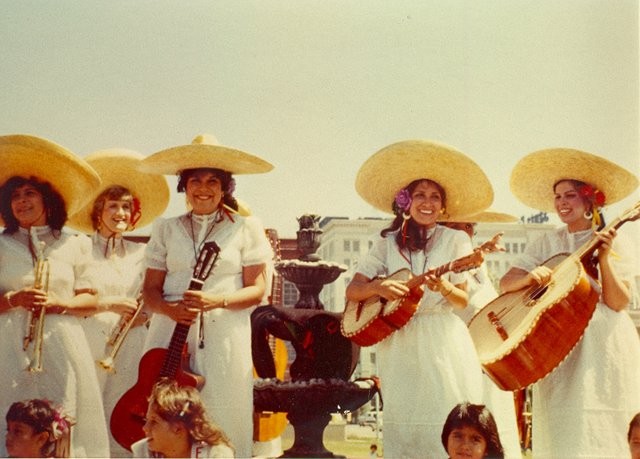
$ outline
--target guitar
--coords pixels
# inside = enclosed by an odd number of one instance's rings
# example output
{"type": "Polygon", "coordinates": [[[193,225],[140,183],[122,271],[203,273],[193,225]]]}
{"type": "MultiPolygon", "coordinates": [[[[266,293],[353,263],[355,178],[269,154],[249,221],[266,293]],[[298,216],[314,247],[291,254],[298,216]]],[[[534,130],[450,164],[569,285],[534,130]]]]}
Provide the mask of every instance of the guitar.
{"type": "MultiPolygon", "coordinates": [[[[564,253],[553,256],[542,264],[553,270],[551,279],[543,285],[529,286],[520,290],[503,294],[479,310],[469,324],[469,330],[484,370],[501,389],[513,391],[526,387],[544,377],[562,362],[580,340],[593,314],[600,295],[600,286],[585,270],[600,243],[595,235],[573,254],[564,253]]],[[[640,219],[640,201],[604,229],[619,228],[624,222],[640,219]]]]}
{"type": "MultiPolygon", "coordinates": [[[[156,382],[162,378],[166,377],[176,380],[180,386],[190,386],[201,389],[205,382],[203,377],[191,372],[188,365],[189,355],[187,351],[186,341],[191,325],[176,323],[168,349],[158,348],[151,349],[144,354],[140,360],[137,381],[130,389],[125,392],[115,405],[110,418],[110,429],[115,440],[124,448],[131,450],[131,445],[145,436],[143,429],[148,406],[148,399],[156,382]]],[[[215,242],[211,241],[204,244],[199,254],[188,290],[201,290],[219,256],[220,248],[215,242]]]]}
{"type": "MultiPolygon", "coordinates": [[[[261,442],[269,441],[281,435],[284,431],[288,422],[286,417],[288,413],[280,412],[254,411],[253,418],[253,440],[261,442]]],[[[269,334],[269,344],[272,353],[276,371],[276,378],[283,380],[286,372],[288,361],[288,353],[286,345],[284,341],[269,334]]],[[[276,306],[282,306],[282,281],[278,272],[274,270],[273,274],[271,292],[269,302],[276,306]]],[[[280,245],[278,236],[276,230],[272,229],[266,229],[266,234],[274,251],[274,262],[280,261],[280,245]]],[[[254,377],[258,376],[254,368],[254,377]]]]}
{"type": "Polygon", "coordinates": [[[413,276],[409,269],[400,269],[387,277],[391,279],[405,281],[410,292],[398,300],[390,301],[376,295],[361,301],[348,301],[341,322],[341,328],[342,334],[360,346],[370,346],[379,342],[408,323],[415,313],[423,295],[423,284],[428,276],[439,277],[448,272],[461,272],[480,267],[484,259],[484,254],[495,250],[502,233],[498,233],[473,251],[471,254],[427,271],[421,275],[413,276]]]}

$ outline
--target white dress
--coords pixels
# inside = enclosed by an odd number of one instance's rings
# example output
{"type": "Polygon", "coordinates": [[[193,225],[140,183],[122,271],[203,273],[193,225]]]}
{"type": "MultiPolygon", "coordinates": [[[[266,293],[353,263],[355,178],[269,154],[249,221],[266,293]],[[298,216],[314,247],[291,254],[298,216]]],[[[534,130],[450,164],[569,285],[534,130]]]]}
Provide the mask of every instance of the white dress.
{"type": "MultiPolygon", "coordinates": [[[[504,449],[505,459],[522,458],[522,454],[518,429],[513,392],[501,390],[487,374],[483,372],[484,392],[483,399],[485,404],[492,414],[496,422],[501,443],[504,449]]],[[[479,268],[468,273],[467,282],[469,298],[469,302],[466,308],[462,310],[455,309],[454,312],[468,324],[473,315],[498,296],[497,292],[488,275],[485,263],[479,268]]]]}
{"type": "MultiPolygon", "coordinates": [[[[640,409],[640,340],[632,320],[626,311],[616,312],[599,301],[581,340],[562,363],[549,374],[533,386],[532,403],[532,436],[533,454],[535,458],[629,458],[629,452],[626,437],[629,421],[640,409]]],[[[573,233],[562,227],[529,244],[524,255],[513,266],[529,271],[538,266],[554,255],[565,252],[573,253],[594,236],[591,230],[573,233]]],[[[627,278],[629,271],[624,259],[630,252],[619,235],[614,241],[613,251],[618,255],[611,254],[616,271],[621,278],[627,278]]]]}
{"type": "MultiPolygon", "coordinates": [[[[221,222],[213,224],[213,219],[194,216],[191,222],[188,214],[180,217],[157,220],[148,243],[146,259],[148,268],[165,271],[164,296],[167,301],[178,301],[188,287],[195,263],[194,246],[198,248],[201,240],[215,241],[221,249],[219,258],[202,290],[217,293],[231,293],[243,287],[242,273],[243,267],[271,263],[273,252],[262,225],[255,217],[242,217],[235,214],[233,223],[227,217],[221,222]],[[196,242],[192,236],[192,224],[196,242]]],[[[198,347],[199,320],[191,327],[187,341],[191,355],[191,370],[205,377],[206,381],[201,391],[201,395],[210,416],[229,437],[236,450],[237,457],[251,457],[253,438],[253,365],[251,351],[251,332],[250,315],[253,308],[236,310],[217,309],[204,313],[204,350],[198,347]]],[[[167,348],[176,323],[164,314],[153,314],[144,351],[154,348],[167,348]]]]}
{"type": "MultiPolygon", "coordinates": [[[[474,346],[467,328],[463,321],[453,313],[452,308],[443,296],[426,288],[416,315],[405,326],[377,344],[378,366],[385,412],[384,433],[385,458],[410,458],[425,457],[442,458],[445,454],[441,439],[442,428],[448,414],[455,405],[462,402],[481,403],[483,390],[482,372],[474,346]]],[[[357,271],[369,278],[391,274],[402,268],[410,268],[414,274],[419,274],[431,267],[436,267],[471,253],[472,249],[469,237],[463,232],[437,225],[426,258],[423,252],[412,252],[410,264],[400,253],[393,233],[377,240],[369,253],[359,265],[357,271]]],[[[465,274],[445,274],[454,285],[465,281],[465,274]]]]}
{"type": "MultiPolygon", "coordinates": [[[[92,236],[93,246],[93,261],[90,271],[91,282],[99,295],[138,298],[141,289],[144,272],[144,254],[145,244],[137,243],[125,239],[119,240],[116,244],[124,244],[124,256],[112,255],[105,259],[105,248],[108,240],[96,233],[92,236]]],[[[107,426],[109,426],[111,412],[122,395],[138,381],[138,366],[142,353],[147,331],[146,326],[137,326],[129,330],[114,361],[114,373],[109,373],[96,365],[103,396],[103,400],[107,426]]],[[[114,312],[104,312],[80,320],[90,345],[94,361],[102,359],[112,351],[106,344],[113,330],[120,321],[121,316],[114,312]]],[[[116,442],[109,433],[111,457],[129,457],[131,453],[116,442]]]]}
{"type": "MultiPolygon", "coordinates": [[[[211,446],[205,443],[197,443],[192,445],[190,458],[217,459],[229,459],[235,457],[232,449],[224,444],[220,444],[211,446]]],[[[141,458],[162,457],[164,456],[151,452],[148,447],[148,440],[145,438],[131,445],[134,458],[141,458]]]]}
{"type": "MultiPolygon", "coordinates": [[[[31,353],[31,346],[26,353],[22,348],[27,322],[27,311],[22,308],[14,308],[0,315],[0,349],[3,364],[0,378],[0,431],[6,431],[5,413],[13,402],[27,399],[44,398],[63,405],[66,411],[78,421],[72,431],[71,454],[76,457],[107,457],[109,453],[107,429],[94,363],[79,319],[71,315],[49,314],[45,318],[43,346],[43,370],[40,374],[26,371],[31,353]]],[[[62,233],[59,239],[55,239],[48,227],[38,227],[38,238],[46,242],[45,255],[49,260],[50,270],[49,290],[64,299],[73,297],[75,289],[91,288],[86,269],[90,262],[91,244],[89,238],[62,233]]],[[[26,230],[20,229],[16,234],[0,234],[0,293],[33,285],[34,279],[32,258],[27,245],[29,235],[26,230]]]]}

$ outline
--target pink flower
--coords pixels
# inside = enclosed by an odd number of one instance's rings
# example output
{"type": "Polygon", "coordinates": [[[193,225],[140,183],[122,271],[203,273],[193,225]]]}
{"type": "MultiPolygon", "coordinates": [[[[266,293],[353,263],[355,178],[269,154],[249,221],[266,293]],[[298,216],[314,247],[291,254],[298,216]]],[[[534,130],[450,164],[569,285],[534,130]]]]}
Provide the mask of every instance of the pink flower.
{"type": "Polygon", "coordinates": [[[394,201],[397,207],[401,210],[406,212],[410,208],[412,200],[411,196],[409,192],[406,188],[402,188],[396,195],[394,201]]]}

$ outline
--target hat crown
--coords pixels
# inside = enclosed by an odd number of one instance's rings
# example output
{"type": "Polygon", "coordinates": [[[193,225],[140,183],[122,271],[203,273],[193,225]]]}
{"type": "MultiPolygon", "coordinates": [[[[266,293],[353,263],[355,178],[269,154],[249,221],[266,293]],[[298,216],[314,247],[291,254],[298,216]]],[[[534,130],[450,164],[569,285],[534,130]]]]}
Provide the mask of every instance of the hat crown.
{"type": "Polygon", "coordinates": [[[208,145],[219,146],[221,145],[217,138],[213,135],[209,134],[201,134],[199,135],[198,135],[193,139],[191,143],[194,145],[208,145]]]}

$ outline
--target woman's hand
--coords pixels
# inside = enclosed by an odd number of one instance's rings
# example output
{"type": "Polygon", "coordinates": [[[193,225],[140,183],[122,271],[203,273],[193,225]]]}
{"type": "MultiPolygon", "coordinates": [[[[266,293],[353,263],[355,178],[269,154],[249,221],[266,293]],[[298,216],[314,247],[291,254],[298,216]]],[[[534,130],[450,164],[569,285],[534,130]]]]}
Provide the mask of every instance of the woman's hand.
{"type": "Polygon", "coordinates": [[[600,244],[598,248],[598,258],[600,262],[610,255],[612,249],[613,241],[617,235],[615,228],[611,228],[607,231],[596,232],[595,235],[598,240],[600,244]]]}
{"type": "Polygon", "coordinates": [[[138,305],[137,299],[133,298],[121,296],[105,296],[99,298],[99,302],[98,311],[100,312],[109,311],[117,313],[124,317],[131,317],[137,309],[138,305]]]}
{"type": "Polygon", "coordinates": [[[188,290],[184,292],[182,301],[190,308],[199,311],[207,311],[224,307],[224,296],[207,292],[192,290],[188,290]]]}
{"type": "Polygon", "coordinates": [[[167,303],[167,307],[165,310],[165,314],[173,320],[178,323],[185,325],[189,325],[193,324],[196,318],[201,311],[193,308],[183,301],[181,301],[174,303],[167,303]]]}
{"type": "Polygon", "coordinates": [[[376,281],[374,281],[376,284],[376,291],[378,295],[390,301],[393,301],[403,297],[410,292],[405,282],[391,279],[380,279],[376,281]]]}

